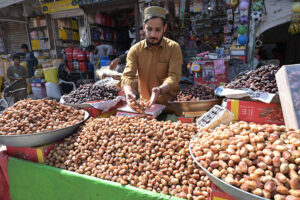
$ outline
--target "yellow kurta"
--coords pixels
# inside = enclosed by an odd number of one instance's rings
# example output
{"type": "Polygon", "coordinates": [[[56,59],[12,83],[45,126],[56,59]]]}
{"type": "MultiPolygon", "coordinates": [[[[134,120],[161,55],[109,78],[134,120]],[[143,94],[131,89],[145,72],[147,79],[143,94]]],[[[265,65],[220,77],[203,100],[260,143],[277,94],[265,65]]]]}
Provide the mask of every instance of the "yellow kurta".
{"type": "Polygon", "coordinates": [[[121,81],[122,86],[127,85],[134,86],[134,80],[138,71],[139,91],[141,98],[146,100],[150,100],[151,95],[153,87],[157,87],[164,83],[167,83],[171,85],[171,89],[169,93],[162,96],[158,98],[157,103],[163,104],[167,104],[168,101],[175,97],[179,89],[179,83],[181,79],[182,73],[182,62],[183,62],[181,49],[178,43],[169,39],[164,37],[159,47],[155,48],[151,47],[147,45],[146,40],[140,42],[131,47],[127,56],[127,60],[126,67],[123,74],[121,81]]]}

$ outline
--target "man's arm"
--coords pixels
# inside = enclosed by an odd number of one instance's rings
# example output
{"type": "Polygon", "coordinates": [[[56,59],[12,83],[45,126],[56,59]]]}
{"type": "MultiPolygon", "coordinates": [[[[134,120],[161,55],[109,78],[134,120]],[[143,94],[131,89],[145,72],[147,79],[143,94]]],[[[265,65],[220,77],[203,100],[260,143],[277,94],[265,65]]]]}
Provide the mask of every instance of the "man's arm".
{"type": "Polygon", "coordinates": [[[118,64],[124,64],[126,61],[127,54],[125,54],[127,53],[123,54],[113,60],[110,65],[110,70],[114,70],[118,64]]]}
{"type": "Polygon", "coordinates": [[[152,89],[152,93],[150,101],[150,105],[153,105],[156,101],[158,97],[158,96],[163,95],[167,93],[174,87],[178,85],[181,79],[182,73],[182,65],[183,61],[181,49],[179,45],[177,43],[176,46],[172,51],[172,52],[169,63],[168,73],[168,77],[164,80],[163,84],[158,87],[156,87],[152,89]]]}
{"type": "Polygon", "coordinates": [[[135,99],[134,91],[132,87],[133,87],[136,76],[138,65],[136,50],[136,48],[131,48],[127,56],[127,61],[125,69],[121,79],[121,86],[124,90],[126,97],[127,100],[131,99],[135,99]]]}

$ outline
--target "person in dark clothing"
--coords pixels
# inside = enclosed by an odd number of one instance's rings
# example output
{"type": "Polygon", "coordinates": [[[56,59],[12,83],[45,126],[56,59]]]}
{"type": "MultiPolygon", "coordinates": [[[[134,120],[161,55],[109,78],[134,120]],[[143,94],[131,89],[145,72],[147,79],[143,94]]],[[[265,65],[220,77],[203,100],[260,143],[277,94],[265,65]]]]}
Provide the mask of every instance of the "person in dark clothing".
{"type": "MultiPolygon", "coordinates": [[[[74,82],[74,80],[71,75],[71,73],[67,66],[64,64],[60,64],[58,72],[58,75],[59,79],[63,80],[64,81],[70,82],[74,82]]],[[[73,85],[65,83],[61,83],[60,86],[61,90],[63,94],[69,94],[73,89],[73,85]]]]}
{"type": "Polygon", "coordinates": [[[21,49],[23,49],[24,53],[25,53],[25,57],[28,67],[29,77],[32,78],[30,77],[34,76],[34,71],[36,68],[38,64],[38,61],[32,52],[30,52],[27,44],[22,44],[21,49]]]}

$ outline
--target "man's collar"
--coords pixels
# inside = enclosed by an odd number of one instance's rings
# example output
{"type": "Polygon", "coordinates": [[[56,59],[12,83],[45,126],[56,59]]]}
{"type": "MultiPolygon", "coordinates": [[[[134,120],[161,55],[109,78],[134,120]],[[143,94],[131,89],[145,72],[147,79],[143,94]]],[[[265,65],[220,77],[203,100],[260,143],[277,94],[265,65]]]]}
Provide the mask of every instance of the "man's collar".
{"type": "MultiPolygon", "coordinates": [[[[161,41],[159,46],[163,48],[164,48],[165,44],[165,37],[163,37],[162,41],[161,41]]],[[[142,42],[144,42],[144,48],[149,48],[150,46],[148,44],[146,39],[142,42]]]]}

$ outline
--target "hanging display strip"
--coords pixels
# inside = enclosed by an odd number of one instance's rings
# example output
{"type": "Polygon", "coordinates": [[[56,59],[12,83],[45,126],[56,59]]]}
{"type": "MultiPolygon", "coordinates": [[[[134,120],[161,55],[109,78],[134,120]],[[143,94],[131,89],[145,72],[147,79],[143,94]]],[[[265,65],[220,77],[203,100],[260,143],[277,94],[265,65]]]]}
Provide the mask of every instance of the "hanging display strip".
{"type": "Polygon", "coordinates": [[[54,19],[65,18],[77,16],[82,16],[84,15],[84,11],[80,8],[74,8],[76,9],[66,10],[60,11],[52,13],[50,13],[51,18],[54,19]]]}
{"type": "Polygon", "coordinates": [[[61,200],[69,199],[76,200],[88,199],[91,200],[105,200],[103,199],[118,200],[180,200],[180,198],[173,197],[149,191],[126,185],[126,186],[114,182],[103,180],[89,176],[83,175],[60,169],[15,158],[10,157],[8,164],[8,169],[10,193],[11,199],[52,200],[52,199],[61,200]]]}

